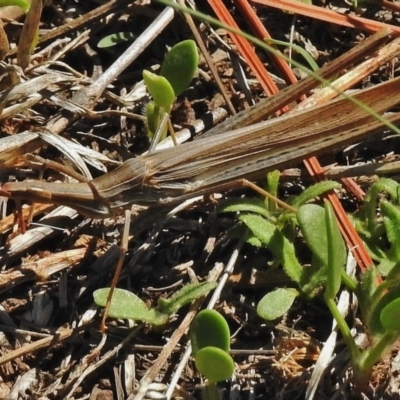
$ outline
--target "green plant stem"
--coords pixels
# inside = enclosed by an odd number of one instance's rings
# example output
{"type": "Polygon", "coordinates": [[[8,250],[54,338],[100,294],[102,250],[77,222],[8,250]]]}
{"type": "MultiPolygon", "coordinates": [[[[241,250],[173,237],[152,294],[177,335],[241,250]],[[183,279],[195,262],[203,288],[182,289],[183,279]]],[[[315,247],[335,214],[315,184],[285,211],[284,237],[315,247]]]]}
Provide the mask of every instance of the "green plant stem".
{"type": "Polygon", "coordinates": [[[324,296],[324,299],[332,315],[335,319],[342,334],[344,340],[349,351],[351,360],[353,366],[358,365],[361,359],[362,355],[355,342],[352,336],[349,328],[344,318],[340,313],[334,300],[324,296]]]}
{"type": "Polygon", "coordinates": [[[354,370],[354,377],[357,383],[364,384],[368,380],[374,365],[377,362],[381,359],[384,353],[389,347],[392,344],[396,341],[398,337],[397,333],[390,332],[386,332],[379,340],[371,349],[365,351],[365,355],[360,359],[357,366],[354,370]]]}
{"type": "Polygon", "coordinates": [[[204,400],[221,400],[221,396],[217,386],[215,382],[209,381],[208,380],[203,389],[203,396],[202,396],[204,400]]]}
{"type": "Polygon", "coordinates": [[[377,287],[374,292],[371,301],[372,308],[378,302],[389,288],[398,284],[398,280],[386,280],[381,283],[377,287]]]}
{"type": "Polygon", "coordinates": [[[270,38],[265,38],[264,40],[267,44],[271,43],[277,45],[285,46],[291,48],[303,57],[307,62],[311,68],[314,72],[318,70],[320,68],[319,67],[312,57],[310,53],[306,50],[299,46],[293,43],[286,42],[270,38]]]}
{"type": "MultiPolygon", "coordinates": [[[[396,279],[387,279],[378,285],[369,300],[368,306],[369,310],[374,310],[374,309],[378,303],[389,289],[398,285],[400,280],[396,279]]],[[[367,313],[363,313],[364,316],[368,315],[367,313]]]]}
{"type": "Polygon", "coordinates": [[[342,283],[346,286],[348,290],[354,293],[357,289],[357,281],[352,278],[344,271],[342,271],[341,275],[341,279],[342,283]]]}

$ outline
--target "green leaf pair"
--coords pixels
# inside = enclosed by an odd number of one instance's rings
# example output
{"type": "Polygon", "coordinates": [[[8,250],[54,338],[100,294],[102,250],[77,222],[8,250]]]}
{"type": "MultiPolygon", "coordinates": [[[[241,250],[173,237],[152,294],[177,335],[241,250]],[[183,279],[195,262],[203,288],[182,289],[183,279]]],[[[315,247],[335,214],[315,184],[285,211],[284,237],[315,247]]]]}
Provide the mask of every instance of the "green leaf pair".
{"type": "MultiPolygon", "coordinates": [[[[183,93],[187,89],[195,74],[197,69],[199,59],[196,45],[193,40],[185,40],[173,46],[166,56],[161,67],[160,76],[146,70],[143,71],[143,79],[151,96],[154,100],[146,106],[146,111],[148,135],[152,138],[156,133],[158,129],[161,129],[161,138],[165,138],[167,131],[166,127],[160,127],[164,114],[169,115],[176,97],[183,93]]],[[[129,32],[119,32],[107,36],[101,39],[98,44],[98,48],[107,48],[135,39],[134,33],[129,32]]]]}
{"type": "MultiPolygon", "coordinates": [[[[150,103],[146,108],[147,121],[149,136],[154,136],[161,122],[164,113],[169,114],[176,97],[183,93],[188,87],[194,76],[197,69],[198,61],[198,55],[196,46],[194,40],[186,40],[175,45],[166,56],[162,65],[159,76],[147,70],[143,70],[143,78],[149,92],[153,99],[154,103],[150,103]]],[[[166,135],[166,128],[164,128],[162,136],[166,135]]]]}
{"type": "Polygon", "coordinates": [[[195,359],[196,367],[200,373],[206,377],[209,382],[218,382],[231,378],[234,370],[234,363],[232,358],[229,354],[230,344],[230,333],[228,325],[225,319],[218,312],[208,309],[199,312],[193,321],[191,326],[190,333],[193,355],[195,359]]]}

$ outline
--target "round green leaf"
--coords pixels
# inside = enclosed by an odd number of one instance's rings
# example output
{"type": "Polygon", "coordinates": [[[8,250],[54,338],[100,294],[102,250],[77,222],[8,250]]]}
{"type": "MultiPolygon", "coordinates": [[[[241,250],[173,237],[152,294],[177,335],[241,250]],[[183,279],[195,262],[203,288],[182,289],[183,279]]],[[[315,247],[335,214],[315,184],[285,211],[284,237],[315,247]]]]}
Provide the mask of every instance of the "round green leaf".
{"type": "Polygon", "coordinates": [[[190,330],[190,336],[193,352],[195,356],[200,349],[210,346],[216,347],[226,352],[229,351],[230,345],[230,334],[229,327],[223,316],[214,310],[206,309],[208,310],[203,310],[197,314],[192,323],[190,330]]]}
{"type": "Polygon", "coordinates": [[[179,43],[172,47],[172,48],[168,53],[165,58],[161,68],[160,75],[166,78],[170,83],[176,95],[177,96],[187,89],[195,74],[198,64],[198,54],[196,45],[193,40],[187,40],[179,43]]]}
{"type": "Polygon", "coordinates": [[[400,311],[400,298],[398,298],[386,305],[382,310],[380,316],[381,323],[383,327],[386,331],[396,333],[400,333],[400,317],[399,319],[400,311]]]}
{"type": "Polygon", "coordinates": [[[225,380],[230,379],[234,371],[234,362],[231,356],[225,351],[219,348],[209,346],[201,349],[197,354],[195,358],[195,363],[196,367],[200,373],[206,377],[209,381],[213,382],[217,382],[225,380]]]}
{"type": "Polygon", "coordinates": [[[279,288],[264,296],[260,301],[257,306],[257,312],[260,317],[266,320],[273,320],[283,316],[291,307],[295,299],[299,294],[296,289],[284,288],[279,288]]]}
{"type": "Polygon", "coordinates": [[[172,105],[175,100],[176,95],[171,85],[167,79],[163,76],[159,76],[149,71],[145,70],[143,72],[143,78],[150,94],[153,98],[154,102],[159,106],[164,108],[168,113],[172,105]]]}

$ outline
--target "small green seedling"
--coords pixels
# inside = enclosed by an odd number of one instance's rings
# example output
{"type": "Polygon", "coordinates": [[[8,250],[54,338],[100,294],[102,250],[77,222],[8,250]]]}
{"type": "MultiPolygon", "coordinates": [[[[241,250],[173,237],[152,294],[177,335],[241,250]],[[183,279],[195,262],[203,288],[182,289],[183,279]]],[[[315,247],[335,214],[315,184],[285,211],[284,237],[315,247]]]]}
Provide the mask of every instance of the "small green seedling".
{"type": "MultiPolygon", "coordinates": [[[[301,264],[296,255],[294,243],[297,223],[296,214],[290,210],[277,209],[275,204],[271,200],[251,199],[242,199],[223,203],[220,207],[220,212],[240,212],[239,220],[245,224],[248,229],[246,233],[248,243],[258,247],[267,247],[273,254],[275,267],[281,265],[289,278],[298,285],[298,289],[290,288],[279,288],[268,294],[265,301],[261,300],[259,306],[264,318],[273,320],[285,314],[290,308],[296,297],[302,294],[310,298],[319,293],[324,278],[320,271],[320,267],[315,261],[312,268],[304,268],[301,264]]],[[[298,208],[327,191],[340,188],[338,183],[330,181],[324,181],[307,189],[299,196],[293,199],[289,203],[293,210],[298,208]]],[[[270,172],[267,177],[267,191],[276,197],[279,177],[279,172],[270,172]]]]}
{"type": "MultiPolygon", "coordinates": [[[[344,267],[347,255],[346,248],[330,203],[325,201],[324,207],[314,204],[307,204],[312,198],[320,195],[323,191],[336,188],[334,183],[328,182],[311,187],[289,202],[298,212],[280,211],[270,205],[269,199],[266,204],[259,200],[245,200],[224,206],[224,211],[240,211],[239,219],[249,228],[248,241],[254,245],[267,247],[272,253],[277,263],[281,265],[288,276],[297,284],[297,288],[277,288],[262,298],[257,307],[258,315],[267,320],[273,320],[282,316],[288,311],[297,297],[301,295],[311,298],[322,292],[324,299],[342,334],[349,351],[354,373],[354,380],[361,389],[367,384],[374,364],[391,348],[400,335],[400,324],[397,317],[400,311],[400,185],[388,179],[382,179],[373,185],[368,193],[363,207],[353,218],[355,225],[367,244],[374,259],[379,262],[378,268],[372,266],[356,280],[346,274],[344,267]],[[339,312],[336,303],[336,296],[342,284],[357,296],[366,330],[369,336],[369,347],[363,350],[359,349],[354,340],[346,321],[339,312]],[[296,238],[294,226],[299,228],[305,243],[312,252],[311,263],[304,269],[296,256],[294,242],[296,238]],[[377,284],[378,270],[387,278],[382,284],[377,284]],[[386,193],[390,200],[383,198],[381,193],[386,193]]],[[[268,176],[268,187],[276,195],[276,177],[268,176]]]]}
{"type": "MultiPolygon", "coordinates": [[[[187,284],[169,299],[160,299],[157,307],[153,308],[148,307],[140,298],[131,292],[123,289],[115,289],[112,298],[108,315],[113,318],[128,319],[145,322],[155,326],[165,325],[171,316],[177,312],[183,306],[197,299],[207,295],[217,285],[214,283],[205,282],[199,283],[187,284]]],[[[93,294],[94,300],[98,306],[106,307],[109,288],[103,288],[96,290],[93,294]]]]}
{"type": "MultiPolygon", "coordinates": [[[[301,207],[298,212],[298,222],[305,239],[313,254],[322,264],[322,273],[325,283],[324,299],[331,313],[335,319],[342,334],[349,351],[354,373],[354,380],[360,388],[366,387],[373,367],[391,347],[400,335],[400,327],[394,315],[400,313],[400,291],[398,287],[400,267],[393,268],[386,281],[377,287],[377,276],[376,269],[373,265],[359,280],[355,280],[346,274],[343,267],[346,254],[345,245],[341,235],[330,203],[326,202],[324,208],[312,204],[301,207]],[[365,326],[368,333],[370,346],[363,351],[359,349],[351,333],[346,321],[338,310],[335,299],[342,283],[357,295],[365,326]],[[324,229],[326,234],[324,239],[324,229]]],[[[397,221],[395,225],[400,222],[399,218],[394,212],[392,217],[397,221]]]]}
{"type": "MultiPolygon", "coordinates": [[[[305,204],[301,206],[296,214],[296,219],[306,242],[313,254],[310,266],[302,269],[297,275],[292,274],[291,278],[295,277],[300,290],[292,288],[278,288],[264,296],[257,306],[257,312],[263,319],[273,320],[283,315],[289,310],[297,296],[301,294],[312,297],[320,292],[321,287],[325,287],[325,296],[334,300],[340,287],[343,268],[346,258],[346,248],[329,203],[324,208],[314,204],[305,204]],[[336,255],[331,258],[331,254],[336,255]]],[[[284,262],[299,267],[300,263],[295,255],[293,244],[282,235],[282,240],[290,251],[286,249],[290,256],[284,258],[284,262]]],[[[276,232],[274,236],[279,236],[276,232]]]]}
{"type": "Polygon", "coordinates": [[[143,78],[150,94],[153,99],[153,103],[149,103],[146,109],[147,123],[149,136],[153,137],[156,133],[158,129],[162,130],[162,138],[165,137],[167,131],[166,127],[160,127],[161,122],[165,114],[169,116],[175,99],[187,89],[194,76],[197,69],[198,61],[198,54],[195,42],[192,40],[186,40],[172,47],[166,56],[161,68],[159,76],[147,70],[143,70],[143,78]]]}
{"type": "MultiPolygon", "coordinates": [[[[169,117],[175,99],[187,89],[195,74],[197,69],[199,59],[196,45],[193,40],[185,40],[173,46],[166,56],[160,70],[160,75],[158,75],[146,70],[143,71],[143,78],[149,92],[153,99],[146,107],[148,137],[153,138],[160,128],[162,140],[166,135],[167,127],[163,123],[165,115],[169,117]]],[[[134,39],[134,34],[130,32],[119,32],[107,36],[101,39],[98,44],[98,48],[108,48],[134,39]]]]}
{"type": "Polygon", "coordinates": [[[225,319],[216,311],[208,309],[198,313],[191,325],[190,334],[192,349],[196,367],[200,373],[206,377],[207,382],[204,388],[203,395],[204,399],[209,400],[217,400],[221,398],[216,383],[231,378],[234,371],[234,363],[232,358],[229,354],[230,344],[230,334],[229,327],[225,319]]]}
{"type": "Polygon", "coordinates": [[[356,229],[365,243],[370,253],[373,260],[377,262],[377,266],[380,274],[386,277],[393,266],[400,262],[400,227],[399,223],[400,219],[400,186],[396,181],[385,178],[374,183],[366,194],[363,205],[358,212],[352,216],[356,229]]]}

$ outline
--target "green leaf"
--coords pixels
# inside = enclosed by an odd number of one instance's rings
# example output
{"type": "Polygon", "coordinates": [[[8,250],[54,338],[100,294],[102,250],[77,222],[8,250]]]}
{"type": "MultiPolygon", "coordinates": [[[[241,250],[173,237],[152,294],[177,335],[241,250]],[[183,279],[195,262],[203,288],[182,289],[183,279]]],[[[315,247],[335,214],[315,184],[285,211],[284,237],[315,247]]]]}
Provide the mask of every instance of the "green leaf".
{"type": "Polygon", "coordinates": [[[225,380],[230,379],[234,371],[234,362],[232,358],[228,353],[221,349],[216,347],[208,346],[210,347],[205,347],[200,350],[195,357],[195,363],[196,367],[200,373],[206,377],[209,381],[213,382],[217,382],[225,380]]]}
{"type": "MultiPolygon", "coordinates": [[[[396,261],[385,257],[381,259],[379,263],[378,268],[380,275],[384,277],[388,275],[392,269],[396,264],[396,261]]],[[[391,253],[388,250],[387,254],[391,253]]]]}
{"type": "Polygon", "coordinates": [[[373,263],[361,276],[358,282],[356,293],[359,304],[363,315],[367,321],[372,311],[372,307],[373,301],[376,303],[382,295],[380,293],[379,297],[374,300],[374,295],[376,294],[377,284],[377,276],[378,274],[377,269],[373,263]]]}
{"type": "Polygon", "coordinates": [[[260,248],[264,246],[263,245],[261,241],[255,236],[249,236],[246,241],[247,241],[247,243],[254,247],[260,248]]]}
{"type": "MultiPolygon", "coordinates": [[[[266,191],[270,193],[273,196],[277,197],[278,188],[280,176],[280,171],[276,170],[272,171],[267,174],[267,182],[266,191]]],[[[276,211],[277,207],[276,202],[271,199],[267,197],[264,200],[266,208],[271,211],[276,211]]]]}
{"type": "Polygon", "coordinates": [[[386,277],[385,283],[391,282],[390,283],[390,285],[394,285],[400,283],[400,262],[399,262],[394,265],[393,266],[389,272],[386,277]]]}
{"type": "Polygon", "coordinates": [[[399,319],[400,311],[400,298],[397,298],[385,306],[382,310],[380,316],[381,323],[383,327],[386,331],[395,333],[400,334],[400,317],[399,319]]]}
{"type": "Polygon", "coordinates": [[[313,254],[313,256],[318,262],[313,261],[313,265],[321,265],[319,273],[314,270],[313,275],[314,280],[313,286],[314,288],[319,284],[315,280],[318,276],[320,285],[327,285],[326,290],[329,298],[334,298],[339,288],[344,264],[346,260],[346,248],[331,207],[326,210],[318,205],[312,204],[305,204],[298,209],[297,216],[298,223],[306,242],[313,254]]]}
{"type": "Polygon", "coordinates": [[[170,83],[165,77],[159,76],[149,71],[145,70],[143,72],[143,78],[150,94],[153,98],[154,102],[159,106],[164,108],[168,114],[175,100],[175,93],[170,83]]]}
{"type": "MultiPolygon", "coordinates": [[[[154,309],[149,308],[141,299],[131,292],[118,288],[114,290],[109,311],[109,316],[115,318],[126,319],[130,319],[138,321],[142,321],[154,325],[164,325],[168,320],[168,315],[160,313],[154,309]]],[[[106,306],[108,294],[110,289],[109,288],[97,289],[93,294],[94,300],[99,306],[105,307],[106,306]]]]}
{"type": "Polygon", "coordinates": [[[12,6],[16,6],[21,8],[25,13],[29,10],[30,4],[30,2],[25,0],[0,0],[0,7],[12,6]]]}
{"type": "Polygon", "coordinates": [[[346,259],[347,258],[346,247],[342,236],[331,204],[329,201],[325,200],[325,219],[327,234],[327,246],[328,256],[327,275],[326,290],[325,295],[329,298],[334,300],[339,289],[341,284],[341,276],[346,259]]]}
{"type": "Polygon", "coordinates": [[[119,32],[106,36],[99,41],[97,45],[98,48],[107,48],[115,46],[119,44],[124,43],[129,41],[133,41],[136,37],[134,33],[130,32],[119,32]]]}
{"type": "Polygon", "coordinates": [[[241,215],[240,218],[260,241],[272,252],[274,256],[282,265],[286,274],[295,282],[302,285],[303,269],[296,257],[293,244],[276,228],[274,224],[257,215],[252,215],[241,215]]]}
{"type": "Polygon", "coordinates": [[[166,78],[172,86],[176,96],[178,96],[187,89],[195,74],[198,64],[198,54],[196,45],[193,40],[185,40],[173,46],[166,56],[161,68],[160,75],[166,78]]]}
{"type": "MultiPolygon", "coordinates": [[[[376,303],[371,305],[373,308],[371,312],[370,316],[366,323],[368,331],[372,337],[377,337],[385,333],[385,329],[382,324],[381,315],[382,310],[389,304],[396,299],[400,298],[400,287],[395,287],[382,296],[376,303]]],[[[396,318],[400,319],[399,317],[396,318]]]]}
{"type": "Polygon", "coordinates": [[[229,327],[225,319],[221,314],[214,310],[207,309],[199,312],[194,319],[191,325],[190,334],[191,343],[194,356],[196,356],[199,350],[205,347],[212,346],[220,349],[228,353],[230,346],[230,332],[229,327]]]}
{"type": "Polygon", "coordinates": [[[299,293],[296,289],[286,288],[278,288],[264,296],[260,301],[257,306],[257,312],[260,317],[266,320],[274,320],[281,317],[289,310],[299,293]]]}
{"type": "Polygon", "coordinates": [[[233,199],[229,199],[222,202],[218,206],[218,212],[226,213],[231,212],[235,213],[240,212],[244,212],[257,214],[263,216],[268,219],[271,219],[271,214],[265,206],[265,204],[263,200],[259,198],[247,198],[239,200],[233,199]]]}
{"type": "Polygon", "coordinates": [[[327,233],[325,219],[325,210],[320,206],[313,204],[307,204],[299,207],[297,214],[297,219],[301,230],[307,244],[317,259],[326,267],[328,264],[328,252],[327,233]]]}
{"type": "Polygon", "coordinates": [[[383,223],[376,226],[374,231],[369,231],[368,225],[360,218],[354,217],[349,215],[350,220],[353,225],[360,236],[363,240],[366,247],[372,259],[378,262],[387,257],[387,247],[386,232],[383,223]]]}
{"type": "Polygon", "coordinates": [[[290,203],[293,207],[298,208],[311,200],[312,200],[331,190],[338,190],[342,187],[339,183],[332,181],[323,181],[315,184],[306,189],[298,196],[293,200],[290,203]]]}
{"type": "Polygon", "coordinates": [[[382,200],[380,206],[381,204],[381,210],[383,217],[384,224],[386,229],[387,237],[392,247],[393,254],[396,262],[400,262],[400,208],[387,201],[382,200]]]}
{"type": "Polygon", "coordinates": [[[393,200],[398,204],[399,199],[397,198],[398,194],[398,183],[391,179],[383,178],[373,184],[367,193],[365,197],[364,204],[364,211],[363,213],[364,221],[367,226],[367,230],[370,232],[375,232],[377,227],[377,219],[376,212],[378,205],[378,201],[380,197],[381,192],[388,193],[392,200],[393,200]]]}
{"type": "Polygon", "coordinates": [[[171,315],[177,312],[183,306],[190,303],[195,300],[208,295],[210,291],[216,287],[216,283],[212,282],[205,282],[201,283],[194,283],[188,284],[184,286],[175,294],[169,299],[159,299],[158,304],[158,310],[163,313],[171,315]]]}
{"type": "Polygon", "coordinates": [[[321,291],[326,285],[327,277],[326,268],[315,258],[317,257],[312,257],[312,259],[310,267],[307,267],[307,275],[308,279],[301,288],[303,293],[310,299],[318,295],[321,291]]]}

